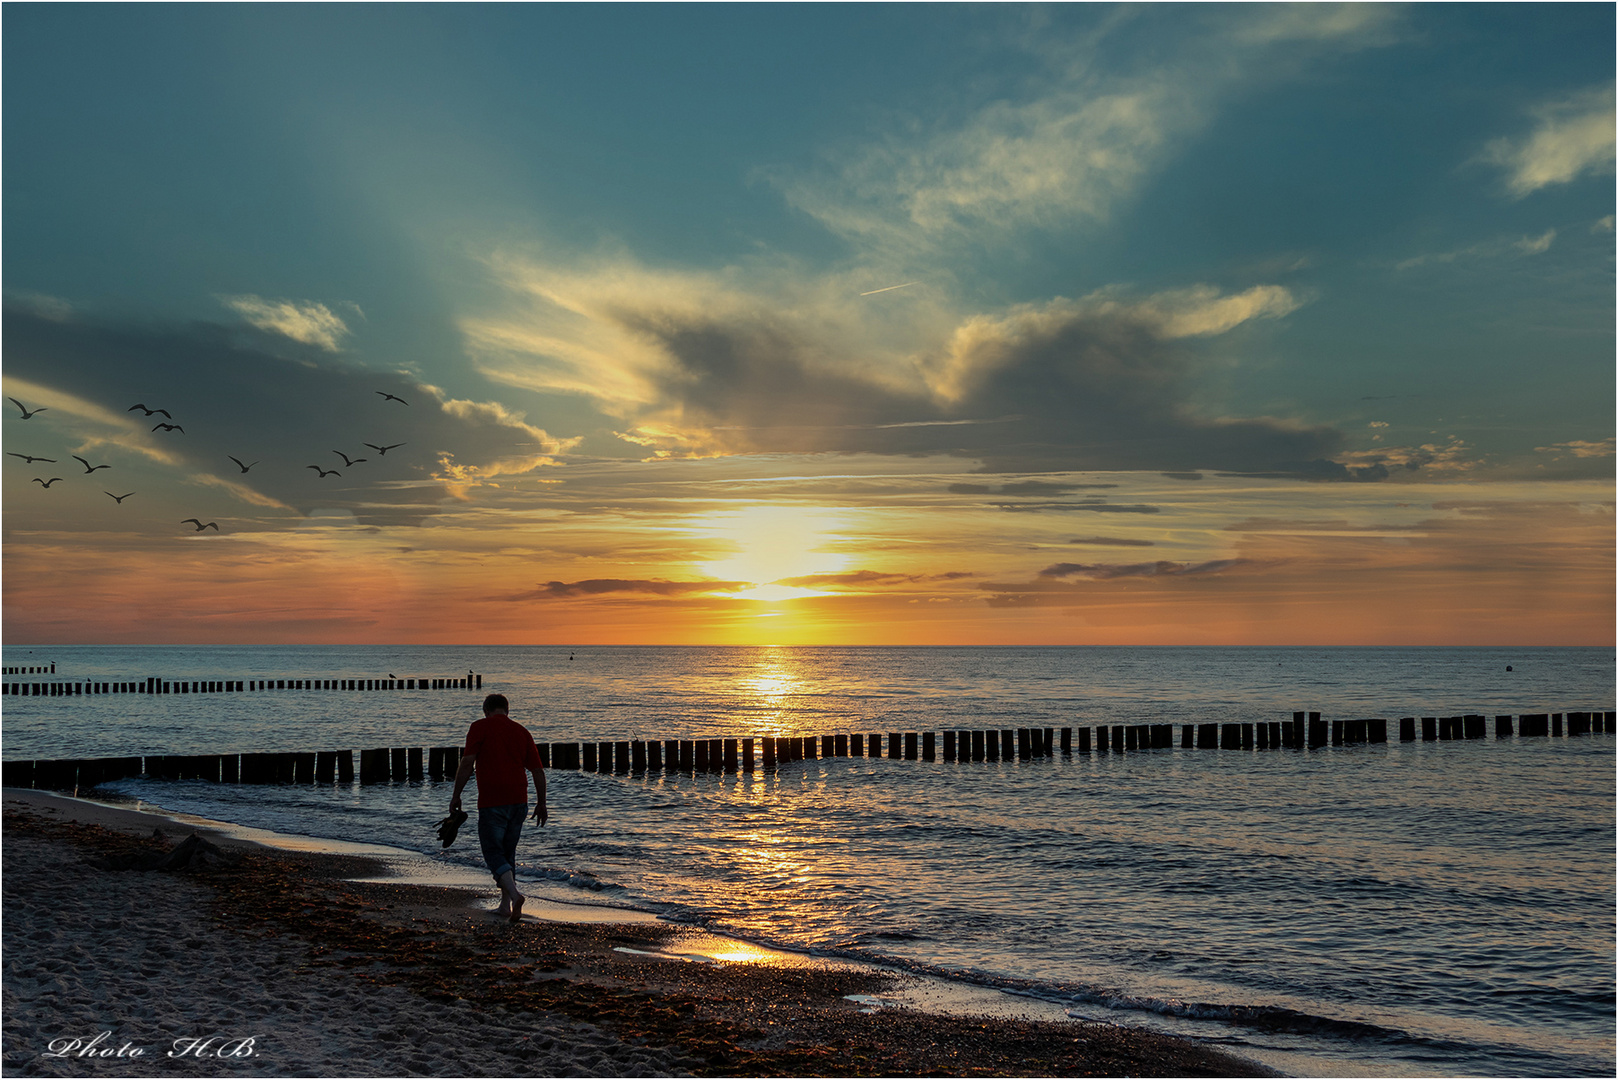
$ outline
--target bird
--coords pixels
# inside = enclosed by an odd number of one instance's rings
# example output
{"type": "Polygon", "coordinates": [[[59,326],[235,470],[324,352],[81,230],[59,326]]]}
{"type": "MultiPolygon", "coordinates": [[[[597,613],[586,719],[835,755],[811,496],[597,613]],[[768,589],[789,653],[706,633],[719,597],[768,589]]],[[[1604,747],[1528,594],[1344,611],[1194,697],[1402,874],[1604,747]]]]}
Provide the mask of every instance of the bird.
{"type": "Polygon", "coordinates": [[[87,460],[77,455],[70,455],[76,460],[80,461],[85,467],[85,472],[88,474],[102,468],[110,468],[110,465],[101,465],[91,466],[87,460]]]}
{"type": "Polygon", "coordinates": [[[8,452],[8,456],[15,456],[24,459],[26,463],[32,464],[37,461],[41,461],[51,463],[56,463],[56,459],[46,459],[42,457],[32,456],[20,453],[8,452]]]}
{"type": "Polygon", "coordinates": [[[183,435],[184,429],[179,424],[159,423],[150,430],[155,431],[161,429],[168,431],[179,430],[183,435]]]}
{"type": "Polygon", "coordinates": [[[341,473],[336,470],[325,470],[317,465],[310,465],[305,467],[316,470],[320,477],[323,478],[328,475],[337,475],[341,476],[341,473]]]}
{"type": "Polygon", "coordinates": [[[209,527],[213,527],[216,532],[220,531],[216,522],[201,523],[199,519],[192,518],[190,519],[182,519],[181,523],[192,523],[197,526],[196,531],[200,532],[209,527]]]}
{"type": "Polygon", "coordinates": [[[164,415],[167,419],[172,420],[172,416],[167,410],[149,408],[143,404],[139,403],[131,406],[127,411],[142,410],[147,417],[157,413],[164,415]]]}
{"type": "Polygon", "coordinates": [[[405,445],[404,443],[381,446],[375,444],[363,443],[363,444],[379,453],[379,455],[384,455],[389,450],[405,445]]]}
{"type": "Polygon", "coordinates": [[[410,404],[403,399],[391,394],[380,390],[374,392],[389,400],[397,401],[400,403],[408,406],[410,404]]]}
{"type": "Polygon", "coordinates": [[[110,492],[103,492],[113,498],[120,506],[123,499],[127,498],[134,494],[134,492],[128,493],[122,496],[116,495],[110,492]]]}
{"type": "Polygon", "coordinates": [[[34,478],[32,482],[40,483],[43,487],[48,489],[52,484],[62,479],[63,478],[55,477],[47,481],[40,478],[34,478]]]}
{"type": "Polygon", "coordinates": [[[343,452],[336,450],[331,451],[344,459],[345,467],[350,467],[354,464],[368,461],[368,459],[351,459],[343,452]]]}
{"type": "Polygon", "coordinates": [[[40,412],[46,411],[45,407],[38,408],[31,411],[19,401],[14,398],[7,398],[19,407],[22,412],[21,419],[26,420],[40,412]]]}
{"type": "Polygon", "coordinates": [[[245,464],[233,456],[227,455],[230,459],[237,464],[241,472],[245,474],[254,466],[260,462],[256,462],[249,464],[245,464]]]}

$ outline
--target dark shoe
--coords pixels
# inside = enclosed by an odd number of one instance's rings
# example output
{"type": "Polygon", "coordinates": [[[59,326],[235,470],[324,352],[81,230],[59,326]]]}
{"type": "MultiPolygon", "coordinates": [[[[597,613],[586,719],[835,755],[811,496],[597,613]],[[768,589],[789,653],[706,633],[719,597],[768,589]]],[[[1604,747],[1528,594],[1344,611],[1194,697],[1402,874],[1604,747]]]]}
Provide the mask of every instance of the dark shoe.
{"type": "Polygon", "coordinates": [[[438,835],[444,848],[449,847],[454,841],[460,828],[468,818],[467,812],[457,809],[450,811],[449,815],[439,822],[437,828],[438,835]]]}

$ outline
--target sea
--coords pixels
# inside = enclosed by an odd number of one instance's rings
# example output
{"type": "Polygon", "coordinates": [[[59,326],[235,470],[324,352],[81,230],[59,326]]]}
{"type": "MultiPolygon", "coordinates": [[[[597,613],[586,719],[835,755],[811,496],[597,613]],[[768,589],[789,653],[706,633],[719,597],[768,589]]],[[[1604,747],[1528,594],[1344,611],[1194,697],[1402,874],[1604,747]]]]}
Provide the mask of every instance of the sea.
{"type": "MultiPolygon", "coordinates": [[[[0,697],[0,751],[9,759],[458,745],[487,691],[507,694],[513,715],[542,742],[1278,721],[1304,709],[1328,719],[1389,718],[1391,742],[1299,750],[1193,750],[1174,748],[985,763],[831,757],[735,775],[549,773],[549,825],[524,833],[518,874],[526,892],[546,900],[629,908],[775,949],[873,963],[1039,1005],[1049,1015],[1122,1024],[1198,1039],[1295,1076],[1612,1076],[1615,1071],[1615,737],[1495,738],[1493,715],[1613,709],[1616,659],[1610,648],[867,648],[388,646],[5,646],[4,665],[56,664],[57,680],[482,677],[483,690],[0,697]],[[1399,716],[1489,715],[1486,739],[1400,743],[1399,716]]],[[[442,852],[434,830],[450,798],[447,781],[263,787],[128,778],[100,793],[153,808],[323,841],[380,845],[481,874],[473,835],[442,852]]]]}

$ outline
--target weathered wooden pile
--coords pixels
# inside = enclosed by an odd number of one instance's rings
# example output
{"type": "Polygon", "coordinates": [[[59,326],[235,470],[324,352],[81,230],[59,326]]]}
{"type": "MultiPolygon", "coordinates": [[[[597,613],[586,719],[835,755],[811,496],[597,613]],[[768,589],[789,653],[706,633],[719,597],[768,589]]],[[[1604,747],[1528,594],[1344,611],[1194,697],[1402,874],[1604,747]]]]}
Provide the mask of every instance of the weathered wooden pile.
{"type": "MultiPolygon", "coordinates": [[[[470,672],[465,677],[369,678],[330,678],[194,679],[166,679],[151,677],[135,680],[111,681],[82,680],[11,682],[0,683],[0,696],[64,696],[126,694],[164,695],[178,694],[246,693],[268,691],[344,691],[349,692],[460,689],[482,689],[482,675],[470,672]]],[[[53,664],[49,670],[8,668],[6,674],[55,673],[53,664]]]]}
{"type": "MultiPolygon", "coordinates": [[[[611,774],[772,772],[795,761],[843,757],[956,762],[1028,761],[1054,755],[1128,753],[1175,749],[1173,724],[1049,728],[873,733],[695,739],[550,742],[537,744],[546,768],[611,774]]],[[[251,784],[363,784],[436,781],[453,777],[460,763],[460,747],[369,749],[356,751],[293,752],[6,761],[3,765],[3,786],[70,791],[129,777],[251,784]]],[[[1179,748],[1246,751],[1303,750],[1389,741],[1389,720],[1381,718],[1325,721],[1318,712],[1295,712],[1291,721],[1181,725],[1179,748]]],[[[1492,719],[1495,739],[1614,735],[1618,712],[1576,711],[1567,713],[1499,715],[1492,719]]],[[[1407,717],[1397,720],[1400,742],[1482,739],[1489,735],[1489,718],[1478,713],[1447,717],[1407,717]]]]}

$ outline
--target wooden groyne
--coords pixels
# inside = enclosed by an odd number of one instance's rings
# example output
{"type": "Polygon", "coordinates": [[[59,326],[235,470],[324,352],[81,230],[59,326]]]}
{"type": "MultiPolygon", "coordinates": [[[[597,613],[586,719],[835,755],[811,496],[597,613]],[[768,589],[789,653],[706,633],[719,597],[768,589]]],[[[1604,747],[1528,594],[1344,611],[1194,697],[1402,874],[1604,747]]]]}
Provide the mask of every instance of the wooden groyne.
{"type": "MultiPolygon", "coordinates": [[[[328,691],[361,692],[458,689],[477,690],[482,688],[483,675],[468,671],[467,676],[396,678],[306,678],[210,679],[166,679],[155,677],[118,681],[70,680],[62,681],[11,681],[0,683],[0,696],[69,696],[123,694],[164,695],[249,693],[272,691],[328,691]]],[[[7,673],[39,673],[43,670],[6,668],[7,673]]]]}
{"type": "MultiPolygon", "coordinates": [[[[1318,712],[1295,712],[1289,722],[1183,724],[1177,741],[1172,724],[913,732],[863,732],[797,736],[538,743],[546,768],[612,774],[773,772],[793,762],[826,758],[868,758],[957,763],[1026,761],[1055,756],[1185,750],[1256,751],[1315,751],[1330,747],[1389,742],[1389,719],[1324,720],[1318,712]]],[[[452,779],[460,763],[460,746],[329,751],[99,758],[86,760],[19,760],[3,762],[3,786],[64,791],[87,790],[99,784],[132,777],[245,784],[375,784],[452,779]]],[[[1449,717],[1399,718],[1396,729],[1401,742],[1494,739],[1570,738],[1616,733],[1618,714],[1612,711],[1573,711],[1568,713],[1496,715],[1467,714],[1449,717]]]]}

